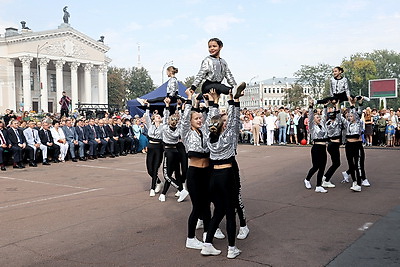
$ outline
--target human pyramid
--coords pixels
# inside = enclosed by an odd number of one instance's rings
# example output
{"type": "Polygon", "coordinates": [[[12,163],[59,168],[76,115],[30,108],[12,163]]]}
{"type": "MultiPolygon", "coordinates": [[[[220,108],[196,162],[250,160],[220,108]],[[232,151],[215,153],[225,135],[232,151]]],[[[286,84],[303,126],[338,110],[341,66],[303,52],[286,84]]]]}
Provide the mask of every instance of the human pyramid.
{"type": "Polygon", "coordinates": [[[190,194],[192,209],[188,221],[188,232],[186,242],[186,248],[200,249],[203,256],[218,255],[222,252],[212,245],[213,238],[225,238],[219,227],[220,222],[226,215],[226,228],[228,239],[228,250],[227,257],[231,259],[236,258],[241,252],[235,245],[236,238],[245,239],[249,233],[249,229],[247,225],[240,190],[239,168],[235,158],[240,126],[240,99],[247,84],[243,83],[237,85],[225,61],[219,56],[223,45],[219,39],[215,38],[208,41],[209,55],[204,60],[192,86],[186,90],[187,98],[182,104],[183,98],[178,95],[178,84],[175,75],[179,70],[172,66],[167,68],[168,81],[166,97],[154,99],[137,99],[141,104],[148,106],[145,115],[149,141],[146,163],[148,173],[151,178],[150,198],[160,194],[158,199],[162,202],[166,201],[166,193],[171,185],[177,189],[178,202],[182,201],[190,194]],[[163,119],[158,113],[150,117],[149,107],[151,103],[162,101],[166,104],[163,119]],[[229,94],[229,106],[227,114],[219,114],[218,103],[220,94],[229,94]],[[195,237],[195,229],[203,228],[202,242],[195,237]],[[163,167],[164,185],[159,178],[158,171],[163,161],[163,167]],[[236,237],[236,211],[241,224],[236,237]],[[205,80],[200,94],[195,94],[195,89],[205,80]],[[171,103],[177,103],[177,111],[171,115],[172,111],[171,103]],[[225,77],[230,87],[220,83],[225,77]],[[213,203],[214,211],[211,216],[211,203],[213,203]],[[204,104],[200,104],[200,100],[204,100],[204,104]]]}

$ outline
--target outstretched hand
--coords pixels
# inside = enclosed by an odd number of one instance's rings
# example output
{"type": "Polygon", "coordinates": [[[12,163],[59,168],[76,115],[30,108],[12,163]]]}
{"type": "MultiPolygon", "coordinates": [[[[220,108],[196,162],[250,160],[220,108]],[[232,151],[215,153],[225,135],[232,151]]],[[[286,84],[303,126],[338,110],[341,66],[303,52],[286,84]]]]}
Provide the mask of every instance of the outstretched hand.
{"type": "Polygon", "coordinates": [[[165,99],[164,97],[164,102],[166,105],[168,107],[171,101],[172,100],[168,97],[166,97],[165,99]]]}
{"type": "Polygon", "coordinates": [[[194,93],[194,92],[191,88],[187,88],[185,91],[185,92],[188,97],[188,99],[191,99],[194,93]]]}

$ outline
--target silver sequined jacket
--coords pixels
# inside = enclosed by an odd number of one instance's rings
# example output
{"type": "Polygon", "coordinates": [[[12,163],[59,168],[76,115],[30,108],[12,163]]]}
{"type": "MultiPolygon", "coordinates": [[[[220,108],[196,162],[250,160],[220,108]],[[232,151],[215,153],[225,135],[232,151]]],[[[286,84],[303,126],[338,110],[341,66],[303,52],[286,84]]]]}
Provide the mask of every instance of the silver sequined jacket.
{"type": "Polygon", "coordinates": [[[212,116],[218,115],[218,108],[210,107],[209,113],[203,113],[205,118],[202,126],[199,130],[201,131],[202,135],[201,135],[195,130],[191,129],[191,118],[192,104],[191,100],[188,100],[185,105],[184,111],[181,120],[181,135],[186,151],[188,154],[189,158],[195,154],[199,155],[203,154],[204,157],[206,153],[208,158],[209,150],[207,144],[207,140],[209,132],[209,122],[212,116]]]}
{"type": "Polygon", "coordinates": [[[167,94],[170,96],[174,96],[178,94],[178,82],[176,77],[171,77],[168,82],[167,85],[167,94]]]}
{"type": "Polygon", "coordinates": [[[239,132],[238,131],[239,128],[237,124],[239,122],[239,118],[240,114],[239,107],[235,107],[232,99],[227,103],[229,103],[228,112],[225,130],[221,134],[217,142],[211,143],[209,137],[207,143],[210,150],[210,159],[214,161],[225,160],[229,159],[235,156],[235,149],[236,149],[239,132]]]}
{"type": "Polygon", "coordinates": [[[315,142],[323,142],[327,141],[328,136],[328,132],[326,126],[325,119],[326,121],[326,109],[324,109],[323,114],[321,117],[320,125],[319,123],[318,125],[314,123],[314,112],[313,108],[309,108],[309,130],[311,139],[315,142]]]}
{"type": "Polygon", "coordinates": [[[335,79],[333,76],[330,81],[330,95],[332,96],[335,94],[339,94],[345,92],[346,92],[347,97],[350,97],[350,90],[348,85],[348,81],[346,77],[342,77],[341,79],[335,79]]]}
{"type": "Polygon", "coordinates": [[[194,89],[198,87],[204,79],[208,80],[212,82],[222,82],[223,79],[226,78],[229,85],[233,87],[237,85],[231,72],[225,60],[221,58],[216,58],[211,56],[207,56],[202,62],[200,69],[192,85],[194,89]]]}
{"type": "Polygon", "coordinates": [[[350,113],[354,115],[355,121],[353,122],[349,122],[351,121],[346,120],[346,126],[345,124],[346,132],[346,137],[353,138],[357,138],[361,136],[363,130],[362,123],[360,119],[360,115],[362,111],[360,105],[356,111],[356,109],[353,105],[350,109],[350,113]]]}
{"type": "Polygon", "coordinates": [[[150,139],[162,140],[162,128],[163,124],[161,123],[158,127],[153,123],[152,123],[150,115],[150,111],[148,108],[145,113],[145,118],[146,126],[148,130],[148,135],[150,139]]]}
{"type": "Polygon", "coordinates": [[[164,110],[163,125],[161,126],[162,128],[162,140],[165,144],[170,145],[175,145],[179,142],[180,134],[181,131],[180,130],[181,128],[179,124],[181,123],[179,122],[176,128],[172,130],[168,123],[169,115],[170,117],[170,112],[169,108],[165,108],[164,110]]]}
{"type": "MultiPolygon", "coordinates": [[[[332,139],[336,139],[340,140],[342,133],[343,128],[345,127],[347,120],[344,118],[343,118],[342,114],[338,112],[337,114],[336,112],[336,116],[335,120],[331,120],[327,118],[326,119],[326,126],[327,130],[328,138],[332,139]]],[[[326,108],[324,108],[324,113],[327,114],[326,112],[326,108]]]]}

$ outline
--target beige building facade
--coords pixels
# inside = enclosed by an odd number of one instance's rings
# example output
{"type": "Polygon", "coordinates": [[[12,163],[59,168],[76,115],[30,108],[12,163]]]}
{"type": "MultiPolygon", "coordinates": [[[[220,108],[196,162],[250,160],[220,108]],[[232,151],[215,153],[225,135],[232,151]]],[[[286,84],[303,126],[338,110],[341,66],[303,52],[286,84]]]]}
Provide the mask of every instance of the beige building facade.
{"type": "Polygon", "coordinates": [[[108,104],[107,79],[107,66],[112,60],[105,55],[110,49],[101,40],[97,41],[74,29],[68,23],[64,23],[54,30],[35,32],[26,28],[21,29],[7,28],[5,34],[0,36],[0,113],[8,108],[17,111],[28,111],[59,112],[61,107],[58,103],[64,90],[72,100],[72,109],[76,108],[78,102],[88,104],[108,104]]]}

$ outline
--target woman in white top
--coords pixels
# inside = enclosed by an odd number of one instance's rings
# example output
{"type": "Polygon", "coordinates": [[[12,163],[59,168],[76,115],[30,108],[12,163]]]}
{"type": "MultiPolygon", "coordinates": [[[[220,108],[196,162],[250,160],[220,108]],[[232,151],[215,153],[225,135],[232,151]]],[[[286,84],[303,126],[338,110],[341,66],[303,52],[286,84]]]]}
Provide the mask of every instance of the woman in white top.
{"type": "Polygon", "coordinates": [[[272,113],[271,115],[271,111],[268,110],[266,114],[265,122],[267,129],[267,145],[271,146],[274,142],[274,132],[276,128],[276,118],[272,113]]]}
{"type": "Polygon", "coordinates": [[[65,162],[65,157],[68,151],[69,146],[67,142],[66,141],[65,135],[62,129],[61,129],[59,121],[54,120],[52,124],[53,124],[53,126],[50,130],[53,138],[54,139],[54,143],[60,146],[60,155],[58,160],[62,161],[60,162],[65,162]]]}

